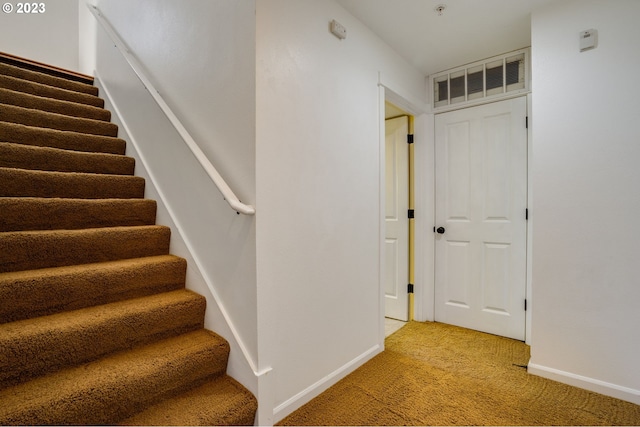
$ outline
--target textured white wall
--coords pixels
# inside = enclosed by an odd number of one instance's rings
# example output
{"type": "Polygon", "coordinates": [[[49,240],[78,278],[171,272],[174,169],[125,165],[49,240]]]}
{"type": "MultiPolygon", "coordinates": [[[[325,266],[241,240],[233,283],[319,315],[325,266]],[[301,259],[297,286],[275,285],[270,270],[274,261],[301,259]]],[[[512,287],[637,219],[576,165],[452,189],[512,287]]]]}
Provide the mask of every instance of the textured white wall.
{"type": "Polygon", "coordinates": [[[79,11],[78,23],[79,45],[79,71],[85,74],[93,75],[96,68],[98,23],[88,8],[87,4],[96,5],[98,0],[77,0],[79,11]]]}
{"type": "Polygon", "coordinates": [[[391,89],[411,102],[425,104],[425,77],[409,66],[360,23],[333,1],[297,0],[259,0],[257,4],[257,191],[258,203],[257,232],[259,307],[267,310],[259,316],[259,325],[269,325],[260,337],[260,356],[273,361],[275,421],[287,414],[380,349],[379,325],[382,318],[379,265],[380,243],[380,146],[379,75],[391,89]],[[329,33],[329,22],[335,18],[347,28],[347,39],[342,41],[329,33]]]}
{"type": "Polygon", "coordinates": [[[637,362],[640,346],[638,327],[640,323],[640,282],[638,274],[640,231],[637,218],[640,211],[640,130],[638,126],[640,87],[636,82],[640,61],[638,53],[640,2],[633,0],[573,0],[553,4],[532,14],[533,87],[533,179],[534,205],[532,213],[535,224],[533,234],[533,310],[531,371],[540,374],[640,403],[640,366],[637,362]],[[599,46],[594,50],[579,53],[579,32],[592,28],[599,31],[599,46]]]}
{"type": "Polygon", "coordinates": [[[9,3],[14,7],[12,13],[0,12],[0,51],[33,60],[75,71],[79,69],[78,35],[78,0],[64,0],[40,1],[36,3],[44,3],[45,7],[44,13],[17,14],[17,3],[27,3],[10,0],[1,4],[9,3]]]}
{"type": "Polygon", "coordinates": [[[243,201],[251,203],[255,197],[255,149],[254,145],[255,133],[255,0],[135,0],[96,0],[98,7],[103,11],[137,58],[142,62],[163,97],[230,185],[243,201]]]}

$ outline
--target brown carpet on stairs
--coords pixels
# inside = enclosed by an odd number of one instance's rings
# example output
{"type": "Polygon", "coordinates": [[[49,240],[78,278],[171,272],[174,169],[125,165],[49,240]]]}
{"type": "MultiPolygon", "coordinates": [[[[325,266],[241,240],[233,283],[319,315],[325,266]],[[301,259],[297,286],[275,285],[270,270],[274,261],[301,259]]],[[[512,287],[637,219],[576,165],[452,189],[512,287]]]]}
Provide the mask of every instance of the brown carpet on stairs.
{"type": "Polygon", "coordinates": [[[11,168],[0,168],[0,181],[3,185],[0,189],[0,197],[45,197],[98,199],[121,198],[141,198],[144,193],[145,182],[143,178],[132,176],[105,174],[74,173],[50,171],[39,171],[11,168]]]}
{"type": "Polygon", "coordinates": [[[134,175],[135,160],[125,156],[126,143],[117,137],[117,127],[112,124],[95,87],[31,69],[4,63],[0,54],[0,425],[129,424],[156,425],[253,425],[257,406],[255,397],[226,373],[230,345],[220,336],[203,328],[206,298],[185,289],[186,260],[169,254],[170,229],[156,224],[156,201],[144,199],[145,180],[134,175]]]}
{"type": "Polygon", "coordinates": [[[36,109],[47,112],[68,115],[75,117],[89,119],[106,121],[107,123],[111,118],[111,114],[108,110],[84,104],[32,95],[17,91],[3,88],[0,85],[0,103],[10,104],[20,107],[36,109]]]}
{"type": "Polygon", "coordinates": [[[0,74],[0,87],[20,92],[27,94],[36,95],[45,99],[45,103],[48,103],[50,99],[66,101],[93,106],[100,108],[104,108],[104,100],[98,97],[61,88],[51,86],[4,75],[0,74]]]}
{"type": "Polygon", "coordinates": [[[184,280],[186,272],[186,263],[184,259],[170,255],[158,256],[44,269],[20,271],[0,274],[0,301],[13,301],[12,305],[4,304],[0,306],[0,319],[10,322],[85,308],[177,290],[184,288],[184,280]]]}
{"type": "Polygon", "coordinates": [[[55,113],[16,106],[14,105],[0,104],[0,119],[1,121],[53,129],[64,131],[70,131],[88,134],[111,137],[116,137],[118,132],[117,126],[111,123],[101,120],[97,120],[67,116],[64,114],[55,113]]]}
{"type": "Polygon", "coordinates": [[[94,86],[84,83],[82,83],[59,77],[49,75],[46,71],[40,72],[25,69],[18,66],[0,62],[0,74],[17,78],[24,80],[47,85],[53,87],[86,94],[94,96],[98,96],[98,88],[94,86]]]}
{"type": "Polygon", "coordinates": [[[0,142],[0,167],[7,168],[16,168],[20,169],[37,166],[38,170],[43,171],[94,173],[122,175],[134,175],[135,160],[129,157],[102,153],[84,153],[45,147],[39,147],[0,142]]]}
{"type": "Polygon", "coordinates": [[[95,360],[116,350],[128,349],[203,328],[205,305],[204,297],[185,290],[177,290],[140,298],[132,299],[80,309],[70,317],[66,312],[19,321],[5,325],[0,341],[0,387],[17,384],[36,377],[88,361],[95,360]]]}
{"type": "Polygon", "coordinates": [[[124,140],[118,138],[95,135],[91,135],[68,131],[63,131],[45,128],[41,128],[0,121],[0,142],[16,143],[28,145],[64,149],[81,152],[105,153],[112,154],[124,155],[126,144],[124,140]]]}
{"type": "Polygon", "coordinates": [[[640,425],[640,406],[528,374],[525,367],[529,360],[529,347],[522,342],[440,323],[411,322],[387,338],[384,351],[322,394],[280,422],[281,425],[640,425]]]}
{"type": "Polygon", "coordinates": [[[0,232],[7,231],[47,230],[64,229],[68,230],[107,227],[116,224],[123,226],[138,226],[155,224],[156,214],[156,201],[147,199],[70,199],[52,198],[2,197],[0,201],[0,211],[4,213],[0,220],[0,232]]]}

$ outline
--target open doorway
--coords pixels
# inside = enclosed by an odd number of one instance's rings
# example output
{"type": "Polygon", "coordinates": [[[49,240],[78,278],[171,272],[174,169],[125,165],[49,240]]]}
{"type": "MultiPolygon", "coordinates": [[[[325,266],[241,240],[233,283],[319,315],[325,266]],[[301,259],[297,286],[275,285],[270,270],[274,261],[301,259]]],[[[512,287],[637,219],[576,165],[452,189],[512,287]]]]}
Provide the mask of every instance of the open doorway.
{"type": "Polygon", "coordinates": [[[414,247],[414,232],[413,167],[413,116],[391,103],[385,102],[385,271],[384,284],[385,306],[385,335],[391,333],[413,318],[414,247]]]}

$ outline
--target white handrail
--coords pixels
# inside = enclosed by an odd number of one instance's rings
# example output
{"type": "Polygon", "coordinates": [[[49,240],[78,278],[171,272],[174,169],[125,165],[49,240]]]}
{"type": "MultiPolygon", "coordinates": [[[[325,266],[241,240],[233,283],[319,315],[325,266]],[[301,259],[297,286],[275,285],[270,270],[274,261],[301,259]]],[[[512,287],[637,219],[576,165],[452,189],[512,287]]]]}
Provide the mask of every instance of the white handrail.
{"type": "Polygon", "coordinates": [[[250,215],[255,215],[255,207],[242,203],[234,193],[197,144],[158,92],[145,74],[141,65],[100,11],[96,6],[88,4],[88,8],[101,24],[116,46],[123,55],[137,76],[165,114],[206,172],[222,194],[224,198],[233,210],[239,213],[250,215]]]}

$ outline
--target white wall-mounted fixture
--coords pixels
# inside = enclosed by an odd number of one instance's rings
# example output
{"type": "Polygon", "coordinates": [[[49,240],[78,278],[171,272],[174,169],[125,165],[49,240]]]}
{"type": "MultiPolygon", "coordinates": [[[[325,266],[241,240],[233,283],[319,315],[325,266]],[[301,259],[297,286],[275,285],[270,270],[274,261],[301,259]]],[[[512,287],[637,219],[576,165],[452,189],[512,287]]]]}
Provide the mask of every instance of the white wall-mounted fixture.
{"type": "Polygon", "coordinates": [[[597,45],[598,33],[596,29],[591,29],[580,32],[580,53],[587,50],[594,49],[597,45]]]}
{"type": "Polygon", "coordinates": [[[341,24],[335,20],[330,21],[330,32],[336,36],[338,38],[342,40],[346,38],[347,34],[347,31],[345,27],[341,24]]]}

